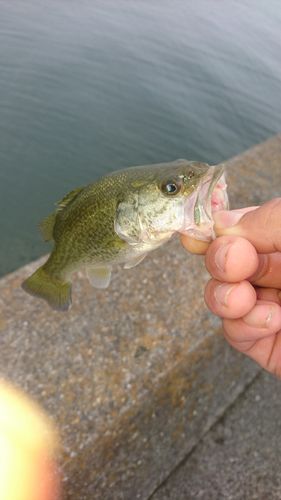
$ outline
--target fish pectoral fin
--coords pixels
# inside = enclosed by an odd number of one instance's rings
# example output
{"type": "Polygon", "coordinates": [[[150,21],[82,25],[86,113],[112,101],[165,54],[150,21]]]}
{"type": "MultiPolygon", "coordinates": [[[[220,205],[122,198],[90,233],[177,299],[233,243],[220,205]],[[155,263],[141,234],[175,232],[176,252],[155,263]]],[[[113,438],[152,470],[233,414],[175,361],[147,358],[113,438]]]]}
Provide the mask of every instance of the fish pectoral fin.
{"type": "Polygon", "coordinates": [[[124,269],[129,269],[138,265],[147,255],[147,253],[138,256],[138,257],[126,262],[124,266],[124,269]]]}
{"type": "Polygon", "coordinates": [[[102,266],[104,267],[100,267],[88,268],[86,270],[87,276],[92,286],[96,288],[103,289],[107,288],[110,282],[112,266],[102,266]]]}

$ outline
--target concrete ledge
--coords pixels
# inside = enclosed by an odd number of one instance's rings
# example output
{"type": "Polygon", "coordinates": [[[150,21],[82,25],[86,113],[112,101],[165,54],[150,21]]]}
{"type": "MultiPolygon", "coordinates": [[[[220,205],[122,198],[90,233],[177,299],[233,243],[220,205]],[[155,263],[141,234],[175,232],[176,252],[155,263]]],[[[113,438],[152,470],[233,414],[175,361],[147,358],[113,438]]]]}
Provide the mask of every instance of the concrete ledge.
{"type": "MultiPolygon", "coordinates": [[[[43,258],[5,277],[0,280],[0,374],[20,386],[43,405],[56,423],[62,440],[61,465],[65,488],[65,498],[71,500],[89,499],[118,500],[146,499],[189,451],[257,373],[259,369],[255,363],[233,350],[223,339],[219,320],[209,313],[204,304],[203,292],[208,276],[205,270],[203,258],[188,255],[175,239],[149,256],[140,266],[131,270],[115,269],[111,285],[107,291],[95,291],[89,284],[83,272],[74,277],[73,292],[73,308],[67,313],[54,312],[44,303],[25,294],[20,288],[20,283],[42,263],[43,258]]],[[[251,149],[227,162],[231,208],[263,203],[279,195],[278,188],[281,184],[281,134],[251,149]]]]}
{"type": "Polygon", "coordinates": [[[152,500],[281,500],[281,472],[280,467],[281,445],[280,435],[281,385],[280,380],[274,375],[262,370],[253,382],[225,413],[203,438],[198,445],[150,498],[152,500]]]}

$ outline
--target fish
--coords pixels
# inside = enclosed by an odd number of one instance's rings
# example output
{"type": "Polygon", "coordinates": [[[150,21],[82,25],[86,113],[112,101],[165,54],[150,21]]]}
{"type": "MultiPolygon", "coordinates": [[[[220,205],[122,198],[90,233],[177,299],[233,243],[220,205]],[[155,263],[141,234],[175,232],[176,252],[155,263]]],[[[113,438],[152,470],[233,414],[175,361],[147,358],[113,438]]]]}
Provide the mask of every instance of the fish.
{"type": "Polygon", "coordinates": [[[228,209],[227,186],[225,180],[225,165],[210,166],[204,163],[180,159],[172,162],[126,168],[108,174],[87,185],[79,187],[68,194],[58,203],[56,212],[43,219],[38,226],[39,232],[44,242],[55,242],[47,262],[22,283],[22,288],[31,295],[46,300],[53,310],[66,311],[71,308],[71,275],[79,270],[85,269],[89,280],[93,287],[100,289],[106,289],[110,283],[112,265],[123,263],[126,270],[139,264],[147,254],[169,240],[178,232],[203,241],[212,241],[216,236],[214,230],[213,211],[228,209]]]}

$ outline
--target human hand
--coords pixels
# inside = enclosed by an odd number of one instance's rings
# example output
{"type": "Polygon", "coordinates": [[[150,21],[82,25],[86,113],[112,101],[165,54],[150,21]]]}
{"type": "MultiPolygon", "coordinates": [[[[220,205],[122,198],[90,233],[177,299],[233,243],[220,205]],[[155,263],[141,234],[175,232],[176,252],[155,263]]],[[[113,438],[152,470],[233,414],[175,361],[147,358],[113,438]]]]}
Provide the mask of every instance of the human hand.
{"type": "Polygon", "coordinates": [[[251,207],[237,211],[217,212],[213,214],[215,224],[214,228],[218,238],[210,244],[192,241],[185,236],[181,236],[181,243],[185,248],[193,253],[206,254],[205,261],[206,267],[212,277],[205,288],[205,301],[210,310],[215,314],[222,317],[224,335],[230,344],[255,360],[265,369],[281,378],[281,221],[281,199],[275,199],[260,207],[251,207]]]}

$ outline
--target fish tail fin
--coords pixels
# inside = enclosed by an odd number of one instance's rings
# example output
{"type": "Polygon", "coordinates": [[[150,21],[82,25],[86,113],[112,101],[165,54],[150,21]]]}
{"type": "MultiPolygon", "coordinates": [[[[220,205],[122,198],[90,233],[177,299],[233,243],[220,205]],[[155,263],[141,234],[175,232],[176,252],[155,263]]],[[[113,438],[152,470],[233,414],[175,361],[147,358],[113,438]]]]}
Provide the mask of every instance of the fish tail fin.
{"type": "Polygon", "coordinates": [[[31,295],[46,300],[53,310],[62,311],[66,311],[70,309],[71,305],[71,284],[68,280],[64,280],[52,277],[47,273],[43,265],[31,276],[22,283],[22,288],[31,295]]]}

